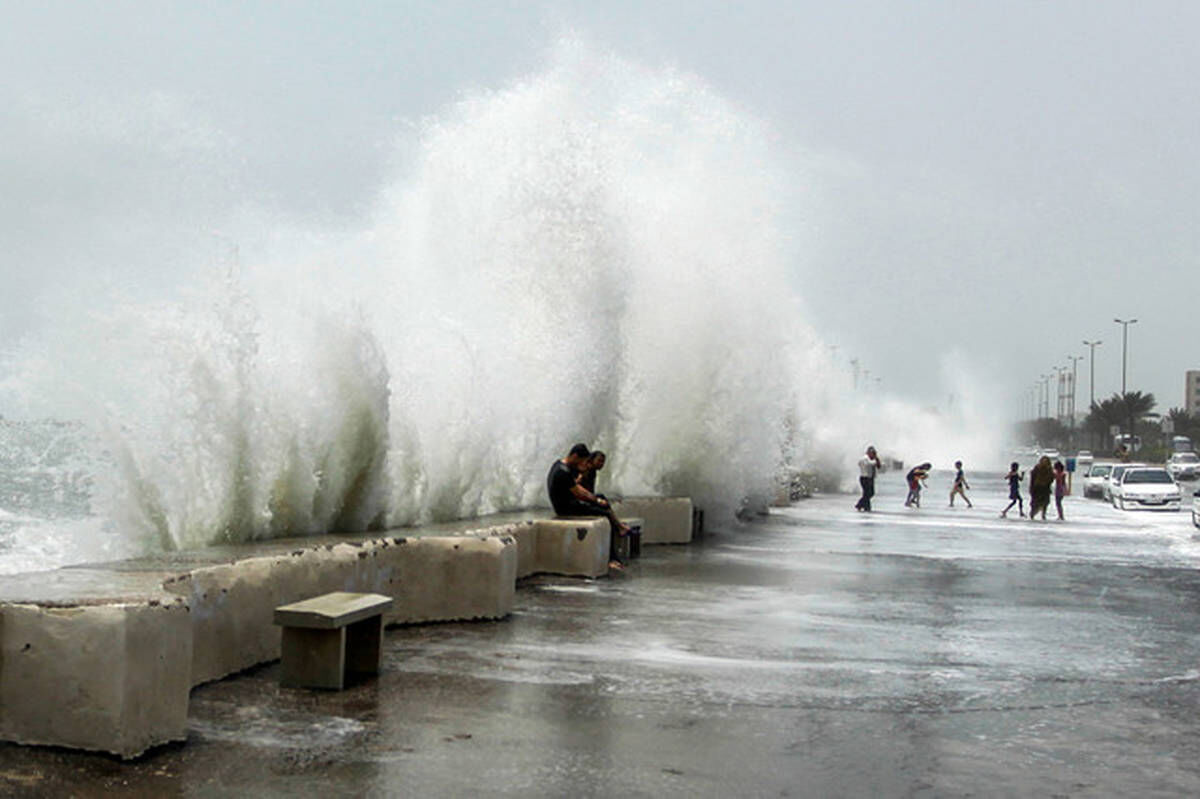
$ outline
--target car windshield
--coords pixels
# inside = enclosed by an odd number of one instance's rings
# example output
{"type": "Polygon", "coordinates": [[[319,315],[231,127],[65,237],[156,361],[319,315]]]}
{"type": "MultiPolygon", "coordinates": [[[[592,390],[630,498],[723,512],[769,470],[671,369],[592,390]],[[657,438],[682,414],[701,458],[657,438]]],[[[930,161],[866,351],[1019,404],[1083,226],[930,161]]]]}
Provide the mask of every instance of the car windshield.
{"type": "Polygon", "coordinates": [[[1111,466],[1106,464],[1100,464],[1092,467],[1089,473],[1089,476],[1096,476],[1100,477],[1108,475],[1111,470],[1111,466]]]}
{"type": "Polygon", "coordinates": [[[1173,482],[1170,475],[1166,470],[1160,469],[1146,469],[1144,470],[1132,470],[1126,473],[1123,484],[1139,483],[1168,484],[1173,482]]]}

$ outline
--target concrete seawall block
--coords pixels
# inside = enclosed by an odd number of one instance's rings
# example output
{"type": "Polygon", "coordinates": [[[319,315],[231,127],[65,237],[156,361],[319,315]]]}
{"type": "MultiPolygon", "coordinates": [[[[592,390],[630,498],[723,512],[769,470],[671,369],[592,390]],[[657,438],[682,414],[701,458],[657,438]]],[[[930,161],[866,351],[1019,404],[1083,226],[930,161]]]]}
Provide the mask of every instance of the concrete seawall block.
{"type": "Polygon", "coordinates": [[[692,503],[689,497],[628,497],[614,504],[614,510],[620,518],[631,517],[641,517],[644,521],[641,543],[645,545],[650,544],[679,544],[690,543],[692,539],[692,503]]]}
{"type": "Polygon", "coordinates": [[[110,752],[130,759],[157,744],[186,739],[188,696],[191,685],[192,637],[188,609],[182,601],[164,601],[67,607],[8,604],[0,606],[0,738],[21,743],[55,745],[110,752]]]}
{"type": "Polygon", "coordinates": [[[538,529],[535,522],[532,521],[518,525],[507,526],[501,529],[497,529],[494,534],[512,538],[516,542],[518,553],[516,576],[519,580],[534,574],[537,568],[537,555],[538,529]]]}
{"type": "Polygon", "coordinates": [[[514,602],[518,560],[518,543],[510,536],[490,536],[485,533],[478,536],[453,536],[404,539],[405,543],[394,545],[378,556],[382,578],[376,587],[355,589],[380,593],[395,598],[394,608],[384,617],[387,624],[501,618],[510,614],[514,602]]]}
{"type": "MultiPolygon", "coordinates": [[[[537,573],[598,577],[607,574],[610,537],[608,521],[602,518],[543,520],[513,514],[490,523],[455,523],[429,534],[395,537],[325,536],[320,541],[298,540],[166,555],[0,578],[0,740],[104,751],[133,758],[153,746],[186,738],[188,697],[191,687],[279,658],[282,636],[273,619],[275,607],[335,591],[384,594],[396,600],[384,620],[389,624],[503,618],[513,610],[516,579],[537,573]]],[[[675,518],[687,514],[690,539],[690,501],[670,500],[633,506],[650,524],[681,525],[675,518]]],[[[687,541],[672,525],[656,536],[687,541]]]]}
{"type": "Polygon", "coordinates": [[[207,682],[279,657],[280,637],[272,616],[274,607],[334,590],[356,590],[343,587],[354,568],[354,556],[332,547],[299,551],[280,557],[259,557],[198,569],[165,584],[165,588],[184,597],[192,611],[193,631],[193,652],[192,673],[193,685],[207,682]]]}
{"type": "Polygon", "coordinates": [[[607,574],[608,569],[610,540],[610,525],[606,519],[599,517],[582,517],[578,518],[539,520],[534,523],[537,530],[537,552],[535,562],[535,572],[572,576],[597,577],[607,574]]]}
{"type": "Polygon", "coordinates": [[[444,537],[377,539],[300,549],[285,555],[252,558],[195,570],[169,581],[164,588],[184,597],[192,610],[194,644],[192,670],[194,685],[210,681],[280,657],[280,630],[273,624],[273,608],[333,591],[381,593],[397,600],[385,619],[386,624],[502,617],[510,613],[514,600],[517,560],[517,543],[503,537],[448,536],[444,537]]]}

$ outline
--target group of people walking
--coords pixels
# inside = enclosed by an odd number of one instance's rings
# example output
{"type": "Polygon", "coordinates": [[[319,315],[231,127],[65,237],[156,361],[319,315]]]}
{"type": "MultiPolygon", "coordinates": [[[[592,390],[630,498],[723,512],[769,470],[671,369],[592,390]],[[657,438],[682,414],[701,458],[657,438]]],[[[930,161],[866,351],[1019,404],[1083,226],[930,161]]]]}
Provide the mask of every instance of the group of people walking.
{"type": "MultiPolygon", "coordinates": [[[[1052,489],[1058,520],[1064,520],[1063,500],[1067,490],[1065,465],[1060,461],[1051,462],[1049,456],[1042,456],[1030,471],[1029,491],[1030,495],[1030,510],[1028,518],[1032,521],[1040,511],[1042,520],[1046,519],[1052,489]]],[[[1025,517],[1020,485],[1024,477],[1017,462],[1012,462],[1006,478],[1009,484],[1009,505],[999,514],[1004,519],[1015,503],[1021,517],[1025,517]]]]}
{"type": "MultiPolygon", "coordinates": [[[[1062,461],[1051,463],[1049,457],[1043,456],[1030,472],[1030,520],[1040,513],[1045,520],[1052,490],[1059,520],[1064,520],[1062,500],[1066,493],[1066,472],[1062,461]]],[[[872,512],[871,501],[875,493],[875,478],[883,466],[874,447],[868,446],[864,457],[859,460],[861,496],[855,506],[859,512],[872,512]]],[[[904,506],[919,509],[922,491],[926,489],[926,480],[933,466],[926,461],[910,469],[905,478],[908,490],[904,506]]],[[[1019,485],[1025,476],[1014,461],[1007,476],[1010,503],[999,515],[1005,519],[1009,510],[1016,504],[1021,517],[1025,518],[1024,503],[1019,485]]],[[[954,479],[949,496],[949,506],[954,508],[956,498],[961,497],[969,509],[974,507],[966,493],[970,488],[965,476],[962,461],[956,461],[954,479]]]]}

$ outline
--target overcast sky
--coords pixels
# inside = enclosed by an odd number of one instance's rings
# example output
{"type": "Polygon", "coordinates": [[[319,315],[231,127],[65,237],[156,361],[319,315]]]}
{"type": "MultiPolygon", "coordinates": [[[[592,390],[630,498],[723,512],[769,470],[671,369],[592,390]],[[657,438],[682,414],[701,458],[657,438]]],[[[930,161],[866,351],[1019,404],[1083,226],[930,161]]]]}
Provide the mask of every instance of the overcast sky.
{"type": "Polygon", "coordinates": [[[209,246],[230,202],[255,202],[311,230],[354,225],[381,188],[399,131],[472,91],[501,87],[538,69],[565,30],[638,63],[684,69],[776,132],[782,171],[808,187],[806,205],[788,220],[796,226],[795,281],[813,323],[843,359],[856,356],[889,391],[942,404],[941,370],[948,356],[991,378],[1012,407],[1038,376],[1086,351],[1082,339],[1098,339],[1096,391],[1101,397],[1120,389],[1120,330],[1113,316],[1140,319],[1131,330],[1130,388],[1154,391],[1162,409],[1182,404],[1183,370],[1200,367],[1197,339],[1200,107],[1194,98],[1200,3],[1033,2],[603,2],[181,3],[163,2],[33,3],[0,1],[0,333],[9,341],[36,328],[45,296],[86,269],[144,281],[173,280],[170,264],[190,261],[180,250],[209,246]]]}

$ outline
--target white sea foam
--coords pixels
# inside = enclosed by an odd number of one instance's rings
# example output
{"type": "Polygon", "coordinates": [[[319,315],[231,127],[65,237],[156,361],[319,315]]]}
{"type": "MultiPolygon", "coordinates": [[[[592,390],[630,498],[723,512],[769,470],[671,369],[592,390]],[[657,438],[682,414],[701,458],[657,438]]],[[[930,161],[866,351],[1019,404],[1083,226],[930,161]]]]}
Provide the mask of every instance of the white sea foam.
{"type": "Polygon", "coordinates": [[[164,548],[444,519],[544,503],[544,474],[551,460],[579,440],[611,452],[605,480],[616,493],[686,493],[710,508],[732,508],[746,495],[769,493],[783,461],[844,471],[867,438],[903,430],[906,439],[928,438],[939,423],[898,402],[864,403],[804,320],[794,287],[798,256],[782,229],[796,214],[798,180],[765,128],[691,76],[669,69],[647,69],[571,40],[559,44],[545,70],[499,91],[471,94],[398,143],[395,172],[360,229],[318,234],[243,208],[213,237],[234,242],[201,279],[191,267],[182,283],[152,296],[100,282],[80,287],[73,305],[12,354],[3,398],[29,415],[82,419],[95,434],[93,512],[140,546],[164,548]]]}

